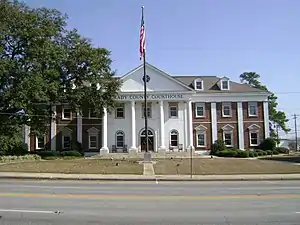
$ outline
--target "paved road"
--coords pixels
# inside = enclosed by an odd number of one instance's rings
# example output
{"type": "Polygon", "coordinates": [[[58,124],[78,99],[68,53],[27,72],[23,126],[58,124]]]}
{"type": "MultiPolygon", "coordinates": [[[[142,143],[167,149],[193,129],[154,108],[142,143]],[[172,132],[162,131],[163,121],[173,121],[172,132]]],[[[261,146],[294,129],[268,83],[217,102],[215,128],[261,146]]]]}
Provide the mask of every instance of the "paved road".
{"type": "Polygon", "coordinates": [[[198,224],[213,225],[256,225],[299,225],[300,217],[300,181],[244,182],[116,182],[91,182],[51,181],[5,181],[1,180],[0,187],[0,225],[48,225],[52,224],[63,225],[94,225],[98,224],[109,225],[134,225],[141,224],[146,225],[171,224],[194,225],[198,224]]]}

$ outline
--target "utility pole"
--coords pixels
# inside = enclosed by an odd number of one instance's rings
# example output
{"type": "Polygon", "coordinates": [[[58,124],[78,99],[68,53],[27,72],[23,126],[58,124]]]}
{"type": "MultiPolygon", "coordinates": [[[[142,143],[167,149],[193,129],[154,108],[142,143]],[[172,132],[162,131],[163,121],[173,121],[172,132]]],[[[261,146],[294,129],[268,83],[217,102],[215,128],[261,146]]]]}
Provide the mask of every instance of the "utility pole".
{"type": "Polygon", "coordinates": [[[297,127],[297,119],[298,115],[294,114],[293,116],[294,122],[295,136],[296,150],[297,152],[298,150],[298,142],[297,127]]]}

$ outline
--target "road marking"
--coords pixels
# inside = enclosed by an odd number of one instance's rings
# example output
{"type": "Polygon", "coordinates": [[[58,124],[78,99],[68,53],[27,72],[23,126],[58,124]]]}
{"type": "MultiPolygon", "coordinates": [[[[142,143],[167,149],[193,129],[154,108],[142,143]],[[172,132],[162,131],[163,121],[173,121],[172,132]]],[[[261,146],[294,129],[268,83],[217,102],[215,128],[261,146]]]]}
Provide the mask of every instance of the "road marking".
{"type": "Polygon", "coordinates": [[[300,214],[300,212],[296,212],[296,214],[300,214]]]}
{"type": "Polygon", "coordinates": [[[117,200],[124,199],[133,200],[131,199],[144,200],[214,200],[243,199],[300,199],[300,195],[241,195],[207,196],[163,196],[135,195],[85,195],[63,194],[47,194],[39,193],[41,194],[35,193],[0,193],[0,197],[19,197],[42,198],[47,198],[70,199],[113,199],[117,200]]]}
{"type": "Polygon", "coordinates": [[[27,210],[11,209],[0,209],[0,212],[13,212],[28,213],[36,213],[49,214],[53,214],[56,212],[50,211],[43,211],[31,210],[27,210]]]}

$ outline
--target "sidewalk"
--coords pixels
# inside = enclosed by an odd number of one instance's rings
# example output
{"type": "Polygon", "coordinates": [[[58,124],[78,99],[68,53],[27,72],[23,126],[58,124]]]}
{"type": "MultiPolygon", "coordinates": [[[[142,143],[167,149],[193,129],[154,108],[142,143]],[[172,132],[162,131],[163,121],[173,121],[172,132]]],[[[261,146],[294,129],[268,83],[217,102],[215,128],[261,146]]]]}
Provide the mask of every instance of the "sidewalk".
{"type": "Polygon", "coordinates": [[[57,180],[79,180],[118,181],[247,181],[270,180],[300,180],[300,174],[270,174],[236,175],[193,175],[192,179],[190,175],[155,175],[151,176],[143,175],[105,174],[106,175],[94,174],[71,174],[49,173],[24,173],[4,172],[0,172],[0,179],[33,179],[40,180],[38,179],[57,180]]]}

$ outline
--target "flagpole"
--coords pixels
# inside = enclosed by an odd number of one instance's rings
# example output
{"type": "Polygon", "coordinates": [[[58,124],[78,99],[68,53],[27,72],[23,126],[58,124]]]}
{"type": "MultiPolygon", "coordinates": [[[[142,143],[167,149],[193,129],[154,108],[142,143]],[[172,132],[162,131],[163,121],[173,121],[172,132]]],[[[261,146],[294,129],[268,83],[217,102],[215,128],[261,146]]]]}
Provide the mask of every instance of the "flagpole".
{"type": "MultiPolygon", "coordinates": [[[[148,131],[148,121],[147,98],[147,85],[146,68],[146,61],[145,44],[143,47],[143,72],[144,90],[144,109],[145,107],[144,114],[144,123],[145,129],[146,147],[145,152],[148,152],[149,148],[148,131]]],[[[144,25],[144,6],[141,7],[142,11],[142,19],[144,25]]],[[[144,33],[145,31],[145,25],[144,27],[144,33]]]]}

